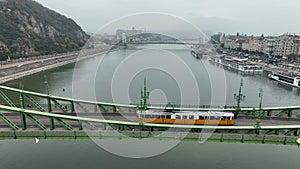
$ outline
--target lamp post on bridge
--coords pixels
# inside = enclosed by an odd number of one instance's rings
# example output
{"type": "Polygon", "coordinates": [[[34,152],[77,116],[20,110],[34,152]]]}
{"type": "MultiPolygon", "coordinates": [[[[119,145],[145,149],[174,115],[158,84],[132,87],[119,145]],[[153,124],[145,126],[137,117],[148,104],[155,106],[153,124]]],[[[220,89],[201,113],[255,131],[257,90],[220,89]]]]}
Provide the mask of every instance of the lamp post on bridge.
{"type": "MultiPolygon", "coordinates": [[[[143,111],[146,111],[147,109],[147,100],[149,97],[149,92],[147,92],[146,82],[146,78],[144,78],[144,86],[142,90],[141,88],[141,93],[140,106],[138,106],[139,111],[140,109],[139,116],[139,129],[140,127],[139,134],[139,138],[142,138],[142,135],[143,123],[144,125],[143,120],[143,111]]],[[[134,127],[133,129],[133,135],[134,133],[134,127]]]]}
{"type": "Polygon", "coordinates": [[[140,117],[139,124],[142,125],[143,125],[143,119],[142,114],[143,116],[143,111],[146,111],[147,109],[147,101],[149,98],[149,92],[147,92],[146,79],[145,77],[144,80],[144,86],[142,90],[141,88],[141,97],[139,109],[140,109],[140,117]]]}
{"type": "Polygon", "coordinates": [[[48,82],[47,77],[48,76],[44,75],[44,83],[46,86],[47,94],[48,96],[47,97],[48,111],[49,112],[53,111],[52,110],[51,104],[51,100],[49,96],[50,94],[49,86],[48,82]]]}
{"type": "Polygon", "coordinates": [[[240,87],[239,90],[238,94],[234,94],[234,98],[237,102],[237,106],[235,116],[237,117],[238,114],[240,110],[240,105],[241,101],[244,101],[245,99],[245,95],[242,94],[243,79],[241,79],[240,87]]]}
{"type": "MultiPolygon", "coordinates": [[[[24,94],[23,96],[24,84],[23,86],[22,81],[19,85],[19,87],[21,90],[19,98],[20,100],[20,107],[21,109],[25,109],[24,94]]],[[[26,117],[24,113],[21,113],[20,115],[22,127],[22,130],[26,130],[27,129],[26,122],[26,117]]]]}
{"type": "Polygon", "coordinates": [[[254,127],[259,129],[261,126],[260,127],[261,118],[263,115],[262,105],[263,97],[263,91],[261,87],[259,90],[259,99],[260,97],[259,110],[257,115],[256,113],[256,125],[255,123],[254,127]]]}

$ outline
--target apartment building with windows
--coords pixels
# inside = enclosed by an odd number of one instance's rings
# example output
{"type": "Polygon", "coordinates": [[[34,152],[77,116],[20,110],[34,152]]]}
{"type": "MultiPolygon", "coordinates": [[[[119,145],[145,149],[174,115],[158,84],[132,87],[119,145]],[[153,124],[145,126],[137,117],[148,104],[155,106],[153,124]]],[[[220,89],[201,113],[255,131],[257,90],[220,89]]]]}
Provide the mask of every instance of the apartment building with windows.
{"type": "Polygon", "coordinates": [[[271,55],[272,56],[283,57],[296,56],[300,57],[300,35],[282,34],[284,35],[276,36],[270,36],[264,37],[263,35],[261,36],[247,36],[229,35],[225,36],[225,37],[221,43],[225,43],[223,44],[224,48],[230,49],[247,51],[252,52],[259,52],[271,55]]]}

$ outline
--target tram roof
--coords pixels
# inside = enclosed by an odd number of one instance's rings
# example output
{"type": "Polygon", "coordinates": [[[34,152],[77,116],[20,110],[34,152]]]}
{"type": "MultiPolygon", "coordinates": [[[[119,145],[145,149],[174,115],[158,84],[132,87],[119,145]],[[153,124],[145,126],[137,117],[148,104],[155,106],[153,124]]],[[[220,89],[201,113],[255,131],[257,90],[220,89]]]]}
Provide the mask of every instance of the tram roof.
{"type": "MultiPolygon", "coordinates": [[[[174,114],[177,115],[175,114],[182,115],[193,115],[210,116],[234,116],[234,114],[230,112],[211,111],[177,111],[169,112],[162,110],[147,110],[146,109],[145,114],[160,115],[170,115],[174,114]]],[[[139,110],[138,113],[140,112],[139,110]]]]}

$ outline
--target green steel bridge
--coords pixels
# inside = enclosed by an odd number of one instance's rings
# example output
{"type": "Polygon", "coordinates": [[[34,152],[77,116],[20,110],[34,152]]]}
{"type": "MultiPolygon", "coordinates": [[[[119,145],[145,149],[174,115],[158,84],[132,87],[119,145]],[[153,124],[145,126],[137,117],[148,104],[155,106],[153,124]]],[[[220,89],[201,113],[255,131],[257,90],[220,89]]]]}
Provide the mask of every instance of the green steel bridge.
{"type": "MultiPolygon", "coordinates": [[[[262,136],[263,142],[268,135],[280,135],[284,136],[283,142],[287,142],[287,137],[293,136],[293,142],[300,132],[300,118],[299,123],[287,125],[254,125],[255,121],[253,121],[253,125],[223,126],[193,125],[158,124],[142,123],[138,123],[134,121],[100,118],[94,118],[94,115],[103,114],[122,115],[122,113],[134,116],[137,109],[164,109],[192,111],[216,111],[233,112],[239,116],[256,118],[256,124],[262,118],[272,117],[273,119],[280,118],[297,120],[300,116],[300,106],[274,107],[242,107],[219,107],[197,106],[178,106],[174,105],[158,106],[146,105],[146,99],[141,99],[141,105],[134,105],[111,103],[82,100],[62,97],[39,93],[0,85],[0,117],[3,121],[0,121],[0,137],[17,138],[22,138],[22,136],[42,136],[45,138],[54,133],[61,133],[56,136],[65,137],[70,135],[75,138],[82,133],[83,127],[87,126],[88,130],[96,132],[110,130],[110,127],[119,131],[129,132],[134,128],[136,132],[145,133],[149,133],[145,135],[140,134],[139,137],[148,137],[150,133],[154,133],[168,129],[172,129],[172,131],[183,131],[188,130],[195,133],[207,130],[213,130],[217,133],[222,134],[219,139],[223,140],[223,134],[226,133],[242,134],[240,140],[244,140],[244,134],[253,134],[262,136]],[[13,102],[16,96],[19,97],[19,105],[13,102]],[[88,114],[92,114],[90,117],[88,114]]],[[[142,94],[142,98],[147,98],[146,88],[142,94]]],[[[242,96],[240,92],[238,96],[242,96]]]]}

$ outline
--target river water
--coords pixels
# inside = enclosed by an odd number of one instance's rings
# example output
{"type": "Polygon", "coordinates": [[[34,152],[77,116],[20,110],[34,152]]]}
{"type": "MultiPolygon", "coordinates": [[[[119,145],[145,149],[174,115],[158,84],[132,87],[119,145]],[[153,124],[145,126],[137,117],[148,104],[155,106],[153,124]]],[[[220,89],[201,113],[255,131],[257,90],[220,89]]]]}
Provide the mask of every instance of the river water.
{"type": "Polygon", "coordinates": [[[41,140],[38,144],[34,144],[32,140],[7,140],[0,142],[0,148],[1,168],[10,169],[37,169],[41,168],[44,169],[65,168],[76,169],[94,169],[103,168],[107,169],[130,168],[143,168],[147,169],[162,168],[189,168],[198,169],[202,168],[215,169],[272,169],[293,169],[298,168],[300,164],[299,157],[299,148],[294,146],[272,145],[239,144],[227,143],[210,143],[200,144],[196,142],[181,142],[178,146],[167,152],[157,156],[149,158],[137,159],[125,158],[111,154],[95,145],[91,140],[41,140]]]}
{"type": "MultiPolygon", "coordinates": [[[[268,79],[265,74],[261,75],[244,75],[231,70],[225,70],[220,66],[210,63],[207,59],[197,60],[191,55],[189,47],[174,45],[146,45],[123,49],[111,52],[104,56],[100,56],[82,61],[76,65],[72,64],[49,70],[7,83],[8,86],[19,87],[20,83],[24,84],[24,89],[45,93],[47,92],[44,78],[46,74],[48,81],[50,94],[60,96],[80,98],[102,101],[134,104],[139,103],[140,92],[145,76],[147,80],[147,88],[150,93],[150,104],[157,104],[170,102],[174,104],[186,104],[215,105],[220,106],[237,104],[232,95],[237,92],[242,78],[243,80],[243,93],[246,97],[241,106],[255,106],[259,105],[258,92],[261,87],[264,92],[263,106],[283,106],[299,104],[299,90],[279,84],[268,79]],[[174,58],[170,60],[170,55],[174,58]]],[[[216,168],[241,169],[270,168],[274,169],[289,168],[293,169],[300,166],[299,156],[300,149],[295,146],[244,144],[222,143],[201,143],[189,141],[183,141],[167,152],[148,158],[137,159],[123,157],[113,154],[97,145],[91,140],[41,140],[38,144],[34,144],[32,140],[6,140],[0,142],[0,150],[1,168],[11,169],[24,168],[43,168],[48,169],[59,168],[88,169],[99,168],[216,168]]],[[[162,144],[158,141],[153,141],[157,144],[162,144]]],[[[18,102],[17,95],[14,101],[18,102]]]]}
{"type": "MultiPolygon", "coordinates": [[[[187,46],[173,45],[145,45],[111,52],[105,55],[85,60],[77,64],[71,64],[49,70],[14,81],[6,83],[7,86],[19,87],[20,82],[24,85],[24,89],[45,93],[47,92],[44,82],[44,77],[46,74],[48,81],[50,90],[50,94],[60,96],[93,99],[92,97],[84,96],[86,91],[94,91],[95,97],[97,101],[124,103],[139,103],[140,94],[140,90],[143,86],[143,79],[147,77],[147,90],[150,91],[150,103],[156,104],[169,102],[175,104],[217,105],[215,106],[230,105],[236,105],[233,95],[238,92],[241,79],[243,79],[243,86],[242,91],[245,96],[245,101],[240,104],[243,106],[258,106],[259,102],[258,94],[261,87],[264,91],[263,106],[281,106],[298,105],[300,93],[298,89],[290,87],[268,79],[266,74],[260,75],[244,75],[233,70],[225,70],[220,66],[214,64],[208,61],[208,59],[197,60],[190,54],[190,50],[187,46]],[[122,92],[126,90],[129,99],[122,99],[114,98],[117,92],[122,92]],[[132,79],[124,79],[112,81],[118,77],[128,77],[132,79]],[[126,74],[126,70],[129,73],[136,70],[132,76],[126,74]],[[139,65],[147,67],[145,70],[138,68],[139,65]],[[173,62],[169,60],[170,56],[177,60],[173,62]],[[87,87],[91,80],[93,88],[87,87]],[[139,62],[137,59],[142,56],[143,61],[139,62]],[[184,97],[185,93],[189,93],[189,98],[184,97]],[[77,90],[72,93],[72,88],[77,90]],[[145,62],[153,62],[146,65],[145,62]],[[114,84],[121,81],[121,84],[114,84]],[[125,69],[125,72],[119,72],[125,69]],[[125,89],[123,86],[129,86],[125,89]],[[177,69],[180,71],[173,71],[177,69]]],[[[123,94],[117,97],[123,98],[123,94]]]]}

